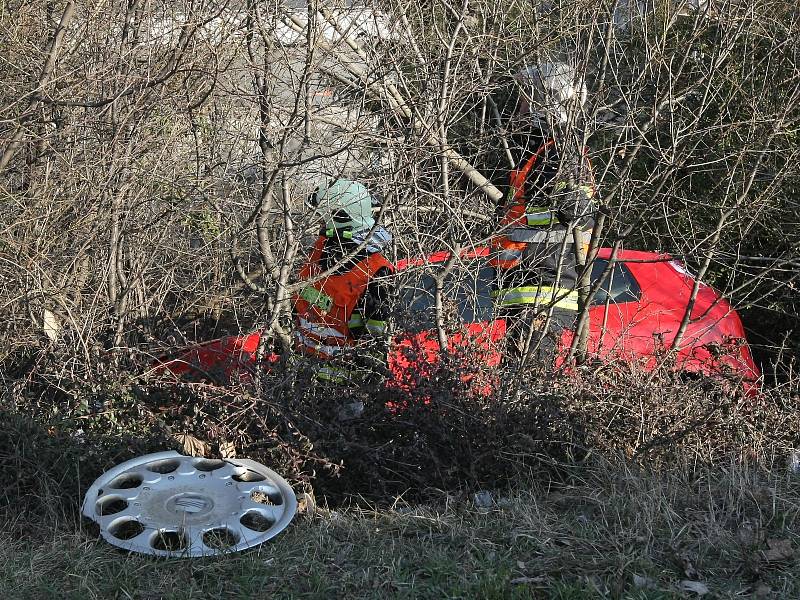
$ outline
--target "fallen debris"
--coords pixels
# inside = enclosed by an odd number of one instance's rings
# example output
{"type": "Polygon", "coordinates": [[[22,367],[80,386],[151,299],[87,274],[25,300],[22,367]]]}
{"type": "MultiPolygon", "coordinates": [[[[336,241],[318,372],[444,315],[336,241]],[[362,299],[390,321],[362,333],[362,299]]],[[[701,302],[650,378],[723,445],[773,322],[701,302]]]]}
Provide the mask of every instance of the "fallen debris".
{"type": "Polygon", "coordinates": [[[188,433],[183,433],[172,436],[179,443],[183,453],[189,456],[198,457],[203,457],[208,456],[210,452],[210,448],[208,443],[188,433]]]}
{"type": "Polygon", "coordinates": [[[678,583],[678,589],[685,592],[690,592],[695,594],[699,596],[704,596],[710,592],[709,588],[703,583],[698,581],[685,580],[678,583]]]}
{"type": "Polygon", "coordinates": [[[487,509],[491,508],[494,504],[494,500],[491,492],[484,490],[480,490],[482,491],[475,492],[473,496],[473,502],[476,508],[481,509],[487,509]]]}
{"type": "Polygon", "coordinates": [[[632,578],[633,586],[638,589],[657,589],[659,583],[654,579],[650,577],[636,574],[633,574],[632,578]]]}
{"type": "Polygon", "coordinates": [[[111,544],[130,551],[160,556],[195,557],[240,551],[258,545],[275,536],[288,526],[297,511],[297,502],[294,492],[284,479],[262,464],[247,459],[225,460],[191,457],[168,451],[134,458],[113,468],[98,478],[86,493],[82,509],[83,515],[98,523],[102,537],[111,544]]]}

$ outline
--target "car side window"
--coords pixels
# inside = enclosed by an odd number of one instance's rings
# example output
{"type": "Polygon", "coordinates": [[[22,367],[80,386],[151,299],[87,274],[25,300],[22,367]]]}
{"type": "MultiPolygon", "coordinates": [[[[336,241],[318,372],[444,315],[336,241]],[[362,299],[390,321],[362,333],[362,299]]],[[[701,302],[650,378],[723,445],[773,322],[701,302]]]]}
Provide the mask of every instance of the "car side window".
{"type": "MultiPolygon", "coordinates": [[[[456,269],[446,278],[443,293],[445,302],[455,309],[456,315],[463,323],[489,321],[494,318],[494,303],[490,293],[496,280],[494,267],[484,266],[477,268],[475,264],[456,269]]],[[[398,301],[395,307],[395,318],[402,323],[405,330],[414,331],[435,327],[435,281],[428,271],[412,269],[401,274],[397,283],[398,301]]],[[[640,286],[625,263],[617,263],[593,299],[593,305],[603,305],[607,302],[617,303],[638,302],[641,296],[640,286]]],[[[597,258],[593,264],[591,276],[592,284],[599,279],[608,263],[606,259],[597,258]]]]}
{"type": "MultiPolygon", "coordinates": [[[[641,297],[641,288],[629,269],[624,263],[617,262],[600,289],[599,288],[591,304],[596,305],[602,305],[608,302],[617,303],[638,302],[641,297]]],[[[600,278],[608,263],[607,259],[596,258],[592,266],[591,280],[593,284],[600,278]]]]}
{"type": "MultiPolygon", "coordinates": [[[[468,264],[452,271],[444,281],[443,299],[447,307],[452,309],[451,317],[456,317],[463,323],[490,321],[493,317],[494,304],[491,294],[491,287],[494,281],[494,269],[490,267],[477,268],[477,264],[468,264]]],[[[395,310],[395,317],[401,320],[405,329],[414,330],[435,327],[435,280],[430,274],[410,271],[401,278],[401,290],[395,310]]]]}

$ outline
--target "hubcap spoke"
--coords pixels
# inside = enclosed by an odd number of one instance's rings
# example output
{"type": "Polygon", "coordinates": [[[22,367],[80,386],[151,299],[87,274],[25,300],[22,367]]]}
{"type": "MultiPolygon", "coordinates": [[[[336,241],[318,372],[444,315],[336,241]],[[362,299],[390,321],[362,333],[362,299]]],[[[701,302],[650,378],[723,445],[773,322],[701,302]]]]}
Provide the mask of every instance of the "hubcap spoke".
{"type": "Polygon", "coordinates": [[[138,474],[142,475],[143,479],[143,483],[141,485],[145,486],[147,485],[151,485],[158,482],[163,478],[162,474],[155,472],[147,470],[143,470],[141,471],[137,471],[138,474]]]}
{"type": "Polygon", "coordinates": [[[262,491],[266,494],[279,494],[280,492],[278,488],[266,481],[260,481],[258,482],[241,482],[237,484],[237,489],[244,494],[251,494],[254,490],[262,491]]]}
{"type": "Polygon", "coordinates": [[[229,478],[236,472],[236,467],[230,463],[226,463],[226,464],[218,469],[213,470],[211,474],[214,478],[220,479],[224,479],[229,478]]]}
{"type": "Polygon", "coordinates": [[[127,547],[138,547],[145,546],[149,545],[149,540],[153,530],[145,527],[143,531],[137,535],[128,539],[114,538],[119,540],[119,544],[123,545],[127,547]]]}
{"type": "Polygon", "coordinates": [[[242,501],[242,514],[251,510],[256,510],[267,516],[273,521],[277,521],[283,513],[283,507],[259,503],[249,499],[242,501]]]}
{"type": "Polygon", "coordinates": [[[179,467],[175,472],[170,474],[181,475],[190,475],[196,472],[197,470],[192,463],[192,457],[186,457],[190,460],[182,460],[179,467]]]}
{"type": "Polygon", "coordinates": [[[135,488],[121,489],[109,489],[104,496],[112,496],[121,498],[129,502],[139,496],[142,490],[142,485],[135,488]]]}
{"type": "Polygon", "coordinates": [[[97,519],[102,528],[105,529],[112,523],[118,519],[125,517],[137,517],[140,512],[140,507],[135,507],[131,505],[122,510],[113,514],[101,516],[98,516],[97,519]]]}
{"type": "Polygon", "coordinates": [[[202,532],[198,530],[191,538],[189,547],[185,550],[193,556],[198,556],[211,555],[215,553],[214,549],[210,548],[203,543],[202,536],[202,532]]]}

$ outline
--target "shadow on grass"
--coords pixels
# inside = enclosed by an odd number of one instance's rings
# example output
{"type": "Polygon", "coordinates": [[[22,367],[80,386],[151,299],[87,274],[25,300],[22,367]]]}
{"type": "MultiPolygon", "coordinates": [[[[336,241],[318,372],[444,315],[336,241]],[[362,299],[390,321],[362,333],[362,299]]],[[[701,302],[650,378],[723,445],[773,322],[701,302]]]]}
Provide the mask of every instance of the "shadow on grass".
{"type": "Polygon", "coordinates": [[[78,517],[84,493],[98,476],[116,464],[139,455],[171,447],[174,443],[157,434],[147,437],[122,437],[115,435],[86,434],[75,430],[63,430],[55,426],[45,426],[24,415],[0,410],[0,480],[3,484],[0,494],[0,517],[11,523],[52,522],[75,521],[78,517]]]}

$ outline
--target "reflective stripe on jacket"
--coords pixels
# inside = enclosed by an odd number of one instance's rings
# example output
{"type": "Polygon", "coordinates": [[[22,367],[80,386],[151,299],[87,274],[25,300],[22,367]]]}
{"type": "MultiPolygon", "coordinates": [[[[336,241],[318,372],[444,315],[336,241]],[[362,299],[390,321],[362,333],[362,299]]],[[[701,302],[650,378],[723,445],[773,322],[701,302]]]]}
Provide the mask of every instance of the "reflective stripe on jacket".
{"type": "Polygon", "coordinates": [[[566,310],[575,311],[579,310],[578,301],[578,293],[574,290],[543,285],[539,286],[522,286],[502,289],[491,292],[496,299],[499,305],[506,307],[521,305],[532,305],[546,307],[552,306],[566,310]]]}
{"type": "MultiPolygon", "coordinates": [[[[510,192],[499,224],[509,233],[496,236],[489,242],[494,251],[490,264],[501,269],[510,269],[518,265],[529,243],[540,243],[553,244],[561,242],[567,233],[565,229],[553,229],[564,224],[560,223],[557,213],[552,206],[528,203],[532,185],[538,181],[538,176],[534,176],[536,166],[554,144],[554,140],[549,140],[537,149],[523,164],[520,168],[511,171],[509,177],[510,192]]],[[[591,182],[587,185],[579,185],[577,189],[584,193],[589,200],[595,196],[595,186],[591,166],[587,159],[587,171],[591,182]]],[[[566,181],[559,181],[552,184],[551,194],[562,193],[570,187],[566,181]]],[[[543,192],[534,199],[541,203],[543,192]]]]}
{"type": "MultiPolygon", "coordinates": [[[[366,326],[369,331],[380,329],[383,322],[364,320],[357,307],[375,274],[383,268],[394,271],[393,265],[380,253],[372,253],[363,258],[345,272],[333,274],[308,284],[294,298],[294,307],[296,327],[294,334],[295,349],[299,352],[327,359],[334,358],[356,342],[351,330],[366,326]]],[[[300,271],[300,279],[311,280],[321,272],[320,261],[328,237],[320,236],[316,242],[309,260],[300,271]]]]}

